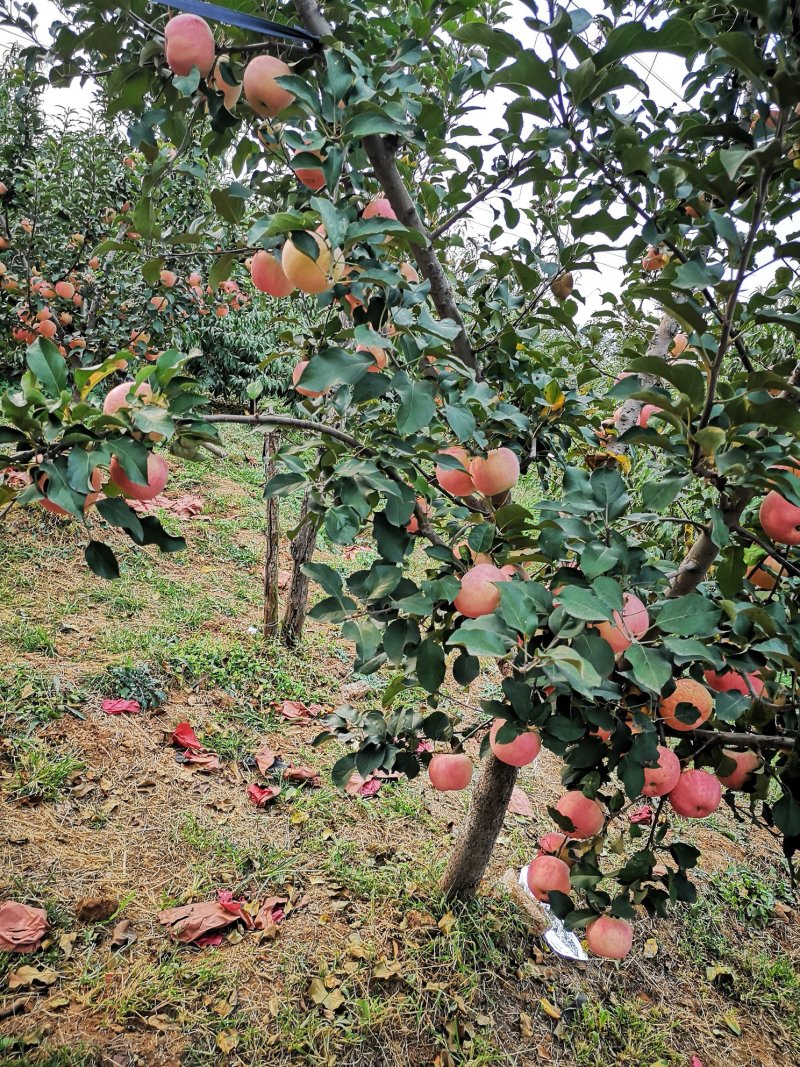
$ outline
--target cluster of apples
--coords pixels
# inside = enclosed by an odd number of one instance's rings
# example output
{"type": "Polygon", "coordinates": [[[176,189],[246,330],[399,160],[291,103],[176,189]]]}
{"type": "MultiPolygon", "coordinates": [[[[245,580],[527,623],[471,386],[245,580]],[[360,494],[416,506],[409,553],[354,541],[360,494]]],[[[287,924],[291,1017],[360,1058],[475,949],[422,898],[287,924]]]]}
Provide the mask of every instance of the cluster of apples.
{"type": "MultiPolygon", "coordinates": [[[[107,484],[115,487],[115,495],[138,501],[152,500],[165,489],[169,475],[168,464],[162,455],[150,451],[147,462],[147,479],[144,485],[132,481],[125,472],[120,462],[113,455],[109,463],[108,484],[101,469],[97,467],[91,472],[83,507],[84,513],[103,496],[103,490],[107,484]]],[[[145,402],[154,396],[150,383],[144,382],[134,388],[133,383],[125,382],[112,388],[104,398],[103,415],[114,416],[121,410],[132,408],[132,397],[145,402]]],[[[42,508],[60,517],[71,518],[70,513],[51,500],[44,498],[38,502],[42,508]]],[[[40,490],[46,492],[48,477],[45,473],[36,481],[40,490]]],[[[162,439],[161,434],[151,433],[147,437],[153,441],[162,439]]],[[[120,369],[124,369],[125,364],[122,360],[120,369]]]]}
{"type": "Polygon", "coordinates": [[[0,286],[6,291],[20,296],[16,311],[19,325],[12,328],[11,335],[14,341],[28,345],[32,343],[39,337],[54,341],[64,357],[68,351],[85,349],[86,343],[76,327],[73,316],[82,312],[84,301],[82,290],[82,279],[75,270],[69,276],[53,282],[42,276],[38,269],[33,268],[29,277],[22,281],[8,271],[6,264],[0,262],[0,286]]]}

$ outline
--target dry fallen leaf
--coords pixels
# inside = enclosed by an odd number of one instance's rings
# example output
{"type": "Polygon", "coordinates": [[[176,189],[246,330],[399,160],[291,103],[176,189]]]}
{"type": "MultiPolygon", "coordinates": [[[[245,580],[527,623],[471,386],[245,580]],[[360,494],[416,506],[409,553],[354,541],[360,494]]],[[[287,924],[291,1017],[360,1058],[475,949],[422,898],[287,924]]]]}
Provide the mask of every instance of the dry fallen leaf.
{"type": "Polygon", "coordinates": [[[120,951],[131,944],[138,938],[132,927],[131,920],[123,919],[116,924],[113,930],[110,945],[111,951],[120,951]]]}
{"type": "Polygon", "coordinates": [[[225,1054],[229,1054],[238,1046],[239,1040],[239,1036],[236,1030],[230,1029],[218,1032],[216,1039],[216,1043],[220,1050],[225,1054]]]}
{"type": "Polygon", "coordinates": [[[77,932],[63,933],[59,939],[59,948],[64,956],[65,959],[70,959],[73,953],[74,945],[78,935],[77,932]]]}
{"type": "Polygon", "coordinates": [[[553,1005],[545,998],[540,998],[540,1005],[543,1011],[551,1018],[558,1021],[561,1017],[561,1010],[553,1005]]]}
{"type": "Polygon", "coordinates": [[[648,959],[655,958],[658,952],[659,947],[655,938],[650,938],[645,941],[643,949],[644,958],[648,959]]]}
{"type": "Polygon", "coordinates": [[[521,1011],[519,1018],[519,1026],[521,1036],[526,1039],[531,1039],[533,1036],[533,1021],[531,1016],[527,1013],[521,1011]]]}
{"type": "Polygon", "coordinates": [[[12,901],[5,901],[0,907],[0,950],[10,952],[23,953],[33,951],[39,947],[49,926],[45,910],[12,901]]]}
{"type": "Polygon", "coordinates": [[[438,928],[444,933],[449,936],[458,922],[452,912],[447,911],[437,923],[438,928]]]}
{"type": "Polygon", "coordinates": [[[320,978],[316,977],[310,981],[307,991],[313,1002],[318,1005],[323,1003],[329,992],[320,978]]]}
{"type": "Polygon", "coordinates": [[[35,968],[28,965],[24,965],[9,973],[7,981],[8,989],[12,991],[16,989],[27,988],[43,988],[51,985],[57,981],[58,977],[57,972],[49,968],[35,968]]]}
{"type": "Polygon", "coordinates": [[[514,786],[508,805],[507,812],[532,819],[534,813],[531,802],[526,793],[520,787],[514,786]]]}
{"type": "Polygon", "coordinates": [[[81,898],[76,905],[76,917],[82,922],[102,922],[110,918],[119,907],[118,899],[108,894],[100,894],[81,898]]]}

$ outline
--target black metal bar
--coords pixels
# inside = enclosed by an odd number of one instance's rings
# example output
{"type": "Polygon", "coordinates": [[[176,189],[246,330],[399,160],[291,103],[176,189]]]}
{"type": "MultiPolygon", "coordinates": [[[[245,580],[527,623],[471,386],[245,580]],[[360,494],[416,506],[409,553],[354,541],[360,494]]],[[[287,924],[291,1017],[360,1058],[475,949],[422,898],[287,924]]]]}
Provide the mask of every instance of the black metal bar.
{"type": "Polygon", "coordinates": [[[174,8],[206,18],[212,21],[228,24],[268,37],[297,41],[311,45],[318,45],[319,37],[302,29],[277,23],[252,15],[200,0],[154,0],[159,6],[174,8]]]}

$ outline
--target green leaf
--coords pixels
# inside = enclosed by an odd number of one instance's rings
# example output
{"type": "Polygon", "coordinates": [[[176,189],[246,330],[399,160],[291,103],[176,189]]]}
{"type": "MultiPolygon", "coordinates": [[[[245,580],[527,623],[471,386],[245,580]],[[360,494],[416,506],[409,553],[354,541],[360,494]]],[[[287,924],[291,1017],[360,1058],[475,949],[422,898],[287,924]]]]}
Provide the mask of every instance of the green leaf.
{"type": "Polygon", "coordinates": [[[225,253],[218,257],[214,262],[209,274],[208,284],[214,292],[221,283],[229,278],[236,260],[236,256],[231,253],[225,253]]]}
{"type": "Polygon", "coordinates": [[[96,509],[105,521],[113,526],[122,528],[129,532],[139,543],[143,543],[144,534],[139,517],[123,499],[118,497],[100,498],[96,503],[96,509]]]}
{"type": "Polygon", "coordinates": [[[533,50],[528,49],[520,52],[511,64],[501,68],[491,77],[490,86],[507,86],[520,88],[527,94],[532,90],[547,99],[555,95],[558,90],[558,83],[552,75],[549,63],[541,59],[533,50]]]}
{"type": "Polygon", "coordinates": [[[487,617],[467,620],[446,640],[448,645],[461,645],[472,655],[476,656],[503,657],[513,645],[514,640],[511,636],[503,634],[489,628],[489,623],[487,617]]]}
{"type": "Polygon", "coordinates": [[[800,836],[800,806],[785,786],[784,792],[780,799],[773,805],[772,810],[773,818],[778,829],[787,837],[795,837],[800,836]]]}
{"type": "Polygon", "coordinates": [[[445,404],[442,410],[445,418],[460,442],[468,441],[473,435],[477,425],[474,417],[467,407],[450,404],[445,404]]]}
{"type": "Polygon", "coordinates": [[[563,645],[542,651],[541,658],[546,667],[546,672],[553,681],[564,681],[570,686],[591,699],[594,694],[594,690],[602,684],[602,678],[593,665],[573,649],[563,645]]]}
{"type": "Polygon", "coordinates": [[[656,621],[661,632],[683,636],[709,636],[715,632],[720,615],[720,609],[699,593],[690,593],[684,596],[667,602],[660,608],[656,621]]]}
{"type": "Polygon", "coordinates": [[[645,690],[654,694],[660,694],[673,673],[672,665],[660,652],[638,643],[632,643],[625,652],[625,657],[630,665],[633,677],[638,686],[645,690]]]}
{"type": "Polygon", "coordinates": [[[27,348],[26,361],[29,368],[36,378],[46,395],[56,398],[67,388],[68,374],[66,362],[59,352],[57,347],[51,340],[39,338],[27,348]]]}
{"type": "Polygon", "coordinates": [[[421,685],[427,692],[432,694],[438,691],[445,677],[445,659],[442,647],[435,639],[429,637],[422,641],[417,650],[416,661],[416,674],[421,685]]]}
{"type": "Polygon", "coordinates": [[[510,581],[498,585],[501,597],[499,612],[500,616],[509,626],[513,630],[526,637],[534,633],[538,624],[538,620],[535,603],[526,587],[526,582],[510,581]]]}
{"type": "Polygon", "coordinates": [[[374,363],[371,353],[350,352],[340,348],[329,348],[311,358],[299,381],[303,387],[313,391],[324,391],[340,384],[356,384],[374,363]]]}
{"type": "Polygon", "coordinates": [[[599,542],[591,542],[584,550],[580,558],[580,567],[586,578],[591,581],[615,567],[621,557],[621,549],[616,546],[607,546],[599,542]]]}
{"type": "Polygon", "coordinates": [[[676,288],[689,290],[700,289],[717,285],[724,275],[725,268],[724,264],[710,264],[699,258],[693,258],[681,264],[676,268],[672,283],[676,288]]]}
{"type": "Polygon", "coordinates": [[[594,55],[594,62],[598,70],[607,65],[632,55],[644,52],[669,52],[682,56],[689,56],[696,46],[697,35],[689,21],[673,18],[666,20],[659,29],[649,30],[641,23],[634,21],[628,22],[614,29],[609,33],[603,48],[594,55]]]}
{"type": "Polygon", "coordinates": [[[468,23],[453,30],[451,36],[455,39],[464,43],[479,45],[489,50],[495,51],[507,58],[512,58],[520,52],[520,42],[510,34],[500,29],[492,27],[483,22],[468,23]]]}
{"type": "Polygon", "coordinates": [[[356,768],[356,757],[354,753],[349,753],[338,760],[334,765],[331,771],[331,775],[333,783],[336,787],[341,789],[347,784],[356,768]]]}
{"type": "Polygon", "coordinates": [[[433,384],[425,380],[411,379],[405,371],[399,371],[392,380],[392,386],[397,392],[401,401],[397,416],[397,429],[400,434],[407,435],[428,427],[436,411],[434,400],[435,391],[433,384]]]}
{"type": "Polygon", "coordinates": [[[604,605],[592,591],[583,587],[573,585],[564,587],[556,595],[556,600],[563,610],[572,618],[592,622],[611,620],[611,610],[605,607],[604,605]]]}
{"type": "Polygon", "coordinates": [[[361,138],[376,135],[388,135],[400,133],[406,128],[404,123],[393,118],[385,112],[373,111],[355,115],[345,124],[344,139],[353,138],[361,138]]]}
{"type": "Polygon", "coordinates": [[[642,500],[645,510],[649,511],[660,512],[673,502],[680,492],[692,480],[690,475],[676,477],[661,477],[656,480],[647,482],[642,486],[642,500]]]}
{"type": "Polygon", "coordinates": [[[109,546],[101,542],[91,540],[85,549],[85,557],[91,570],[100,577],[111,580],[119,577],[119,566],[116,558],[109,546]]]}

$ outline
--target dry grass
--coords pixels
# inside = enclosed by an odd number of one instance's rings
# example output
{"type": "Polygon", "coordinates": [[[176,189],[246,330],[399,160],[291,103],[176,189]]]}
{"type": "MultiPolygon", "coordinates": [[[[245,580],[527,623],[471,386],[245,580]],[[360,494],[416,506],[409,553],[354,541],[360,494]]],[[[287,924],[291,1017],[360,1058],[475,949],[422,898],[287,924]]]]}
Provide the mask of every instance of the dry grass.
{"type": "MultiPolygon", "coordinates": [[[[35,513],[16,517],[0,551],[0,725],[0,895],[47,907],[54,929],[44,947],[27,959],[0,956],[0,978],[21,963],[53,967],[59,979],[43,993],[7,994],[0,999],[0,1063],[77,1067],[93,1064],[367,1065],[371,1067],[521,1065],[681,1067],[696,1053],[705,1067],[783,1067],[800,1061],[798,911],[773,902],[784,893],[777,858],[763,834],[725,819],[692,830],[705,850],[700,904],[656,925],[639,920],[635,950],[624,964],[562,962],[528,932],[519,913],[495,886],[503,871],[526,860],[560,786],[558,762],[549,755],[522,777],[537,814],[532,822],[509,817],[481,897],[468,907],[448,909],[434,887],[467,799],[433,793],[422,781],[385,787],[374,800],[352,800],[332,788],[325,774],[339,752],[309,747],[317,728],[287,725],[275,715],[270,702],[283,697],[335,703],[350,676],[349,653],[332,629],[310,626],[305,644],[294,653],[264,649],[246,630],[258,622],[260,601],[261,509],[258,468],[233,461],[175,472],[175,483],[200,490],[210,505],[202,518],[184,523],[191,549],[181,556],[160,557],[126,547],[121,581],[108,586],[83,568],[75,527],[35,513]],[[157,922],[159,908],[210,897],[222,886],[254,897],[292,892],[309,904],[288,917],[274,941],[252,934],[214,950],[172,945],[157,922]],[[262,812],[245,798],[251,775],[240,762],[265,739],[288,760],[320,766],[322,788],[288,794],[262,812]],[[99,710],[109,684],[108,667],[141,663],[170,688],[165,706],[136,717],[109,717],[99,710]],[[225,759],[222,771],[207,776],[179,765],[167,740],[175,725],[186,718],[225,759]],[[101,924],[77,921],[76,903],[101,892],[120,903],[115,917],[101,924]],[[111,952],[111,930],[119,917],[131,920],[137,939],[127,950],[111,952]],[[329,1008],[315,1004],[308,987],[318,977],[335,996],[329,1008]],[[65,952],[63,933],[78,935],[65,952]]],[[[233,451],[259,452],[243,435],[233,437],[233,451]]]]}

